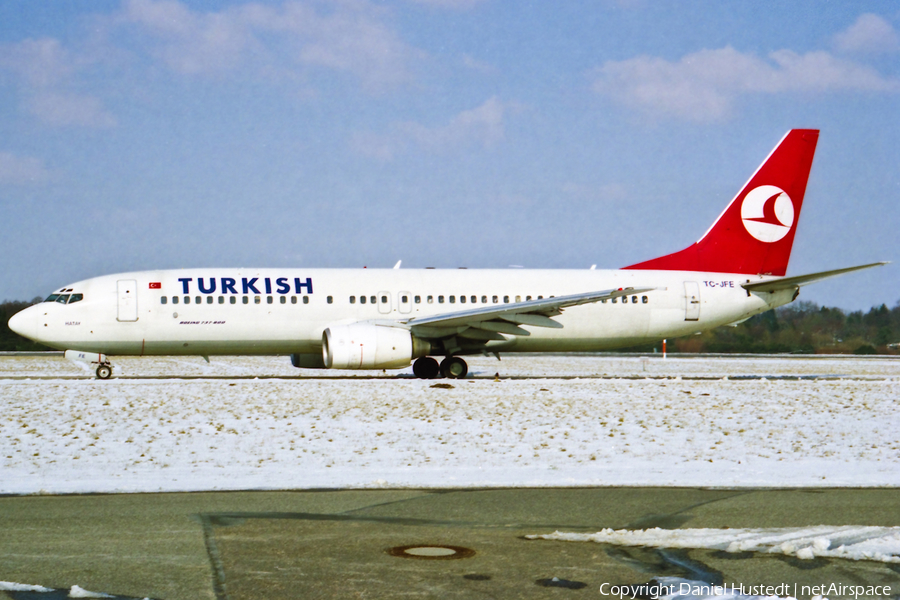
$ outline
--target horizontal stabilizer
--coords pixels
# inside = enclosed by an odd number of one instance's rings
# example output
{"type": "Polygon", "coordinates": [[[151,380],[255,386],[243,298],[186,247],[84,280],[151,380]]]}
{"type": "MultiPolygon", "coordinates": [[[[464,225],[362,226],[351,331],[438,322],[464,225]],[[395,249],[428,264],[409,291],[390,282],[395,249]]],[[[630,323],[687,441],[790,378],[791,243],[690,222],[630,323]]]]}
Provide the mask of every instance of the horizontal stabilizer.
{"type": "Polygon", "coordinates": [[[840,269],[804,275],[782,278],[759,282],[742,284],[743,288],[749,291],[764,292],[772,292],[794,288],[825,279],[851,272],[886,265],[889,261],[882,261],[874,263],[840,269]]]}

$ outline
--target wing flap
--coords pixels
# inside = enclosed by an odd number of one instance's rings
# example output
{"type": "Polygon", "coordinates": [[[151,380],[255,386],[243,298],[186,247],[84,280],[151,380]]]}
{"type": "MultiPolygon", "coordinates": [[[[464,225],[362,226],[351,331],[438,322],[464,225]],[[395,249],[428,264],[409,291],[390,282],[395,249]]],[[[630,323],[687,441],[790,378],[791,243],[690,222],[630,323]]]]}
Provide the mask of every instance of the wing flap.
{"type": "Polygon", "coordinates": [[[512,314],[510,315],[501,315],[500,318],[513,323],[529,325],[538,327],[553,328],[563,328],[563,325],[558,322],[551,319],[546,316],[535,314],[512,314]]]}
{"type": "Polygon", "coordinates": [[[471,327],[487,331],[491,331],[501,333],[506,333],[511,335],[526,336],[531,336],[530,332],[514,324],[506,322],[490,321],[482,321],[480,322],[472,323],[471,327]]]}

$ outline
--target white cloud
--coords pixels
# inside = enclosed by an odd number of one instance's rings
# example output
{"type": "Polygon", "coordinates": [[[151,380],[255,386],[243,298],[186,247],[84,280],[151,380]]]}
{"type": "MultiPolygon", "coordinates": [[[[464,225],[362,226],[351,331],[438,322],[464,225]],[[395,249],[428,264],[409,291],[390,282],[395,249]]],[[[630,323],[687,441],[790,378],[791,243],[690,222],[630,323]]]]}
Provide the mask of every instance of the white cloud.
{"type": "Polygon", "coordinates": [[[41,91],[24,99],[23,103],[25,110],[49,125],[63,126],[110,127],[115,126],[117,122],[114,116],[107,111],[101,101],[97,98],[90,96],[71,93],[59,93],[51,91],[41,91]]]}
{"type": "Polygon", "coordinates": [[[0,66],[16,74],[31,87],[44,88],[57,84],[74,72],[73,62],[69,54],[62,46],[58,40],[49,38],[27,39],[17,44],[9,44],[0,48],[0,66]]]}
{"type": "Polygon", "coordinates": [[[45,123],[56,126],[73,125],[95,127],[107,127],[115,124],[115,119],[106,109],[101,100],[93,96],[71,91],[78,72],[90,64],[87,60],[73,56],[59,41],[51,38],[30,39],[0,48],[0,68],[16,75],[23,108],[27,112],[35,116],[45,123]]]}
{"type": "Polygon", "coordinates": [[[460,112],[445,125],[430,127],[410,121],[395,124],[391,133],[381,136],[370,133],[357,134],[352,141],[353,148],[363,154],[384,160],[392,159],[394,155],[411,145],[433,153],[440,153],[467,146],[475,145],[487,148],[491,147],[504,140],[504,117],[508,107],[496,97],[491,97],[481,105],[473,109],[460,112]]]}
{"type": "Polygon", "coordinates": [[[10,184],[15,185],[36,184],[46,182],[50,177],[50,173],[40,159],[29,157],[20,157],[10,153],[0,151],[0,184],[10,184]]]}
{"type": "Polygon", "coordinates": [[[486,75],[497,73],[497,68],[488,63],[476,59],[468,54],[464,54],[462,58],[462,63],[465,67],[486,75]]]}
{"type": "Polygon", "coordinates": [[[835,45],[838,50],[845,52],[853,52],[873,54],[897,52],[900,48],[900,37],[894,27],[882,17],[869,13],[860,16],[855,23],[846,30],[835,36],[835,45]]]}
{"type": "Polygon", "coordinates": [[[264,68],[268,71],[282,71],[288,65],[328,68],[353,74],[369,89],[380,89],[409,80],[409,62],[420,54],[407,46],[385,22],[385,11],[365,0],[338,0],[328,3],[309,0],[286,2],[279,7],[246,4],[215,12],[204,13],[193,11],[175,0],[129,0],[117,21],[137,26],[158,39],[155,55],[176,72],[187,74],[213,74],[247,65],[264,68]]]}
{"type": "Polygon", "coordinates": [[[882,76],[872,68],[821,51],[798,54],[790,50],[780,50],[769,54],[768,60],[739,52],[730,46],[721,49],[700,51],[683,57],[675,62],[656,57],[643,56],[621,61],[609,61],[593,72],[593,90],[625,104],[654,114],[671,116],[698,121],[718,120],[729,115],[739,97],[750,94],[817,93],[840,91],[894,92],[900,90],[900,82],[882,76]]]}

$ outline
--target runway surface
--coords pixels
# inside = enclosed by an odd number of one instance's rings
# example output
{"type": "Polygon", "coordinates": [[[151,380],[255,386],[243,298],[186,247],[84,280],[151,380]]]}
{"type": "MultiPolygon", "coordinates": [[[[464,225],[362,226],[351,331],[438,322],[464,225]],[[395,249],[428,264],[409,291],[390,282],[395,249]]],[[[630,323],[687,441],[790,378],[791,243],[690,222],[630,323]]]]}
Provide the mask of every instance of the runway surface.
{"type": "MultiPolygon", "coordinates": [[[[786,490],[657,488],[291,491],[177,494],[146,494],[0,498],[0,580],[67,591],[75,587],[122,597],[163,599],[412,598],[607,598],[613,585],[640,585],[665,576],[709,585],[788,586],[793,596],[808,598],[803,586],[890,586],[889,598],[900,592],[900,565],[890,562],[828,558],[803,559],[770,552],[729,552],[712,549],[666,549],[528,539],[524,536],[562,531],[589,533],[607,529],[765,528],[769,530],[825,525],[900,526],[900,489],[820,489],[786,490]],[[459,557],[431,559],[403,553],[408,548],[455,548],[459,557]]],[[[0,591],[0,597],[19,599],[50,596],[0,591]]]]}

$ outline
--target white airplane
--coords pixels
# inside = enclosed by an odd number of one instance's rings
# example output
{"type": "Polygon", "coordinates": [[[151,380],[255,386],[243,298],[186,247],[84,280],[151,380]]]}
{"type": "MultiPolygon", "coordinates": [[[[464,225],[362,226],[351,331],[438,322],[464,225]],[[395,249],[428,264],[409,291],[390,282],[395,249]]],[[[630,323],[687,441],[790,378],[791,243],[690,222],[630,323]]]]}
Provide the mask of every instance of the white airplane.
{"type": "Polygon", "coordinates": [[[66,357],[97,363],[96,375],[104,380],[113,374],[108,356],[141,355],[260,355],[290,355],[294,367],[342,369],[400,369],[412,364],[416,377],[465,377],[468,369],[462,355],[521,352],[598,351],[658,341],[736,323],[795,300],[802,285],[836,275],[885,264],[881,262],[800,276],[784,277],[818,138],[818,130],[791,130],[785,136],[701,239],[682,251],[616,270],[591,270],[277,269],[188,269],[135,272],[93,278],[68,285],[9,319],[13,331],[49,347],[66,350],[66,357]]]}

